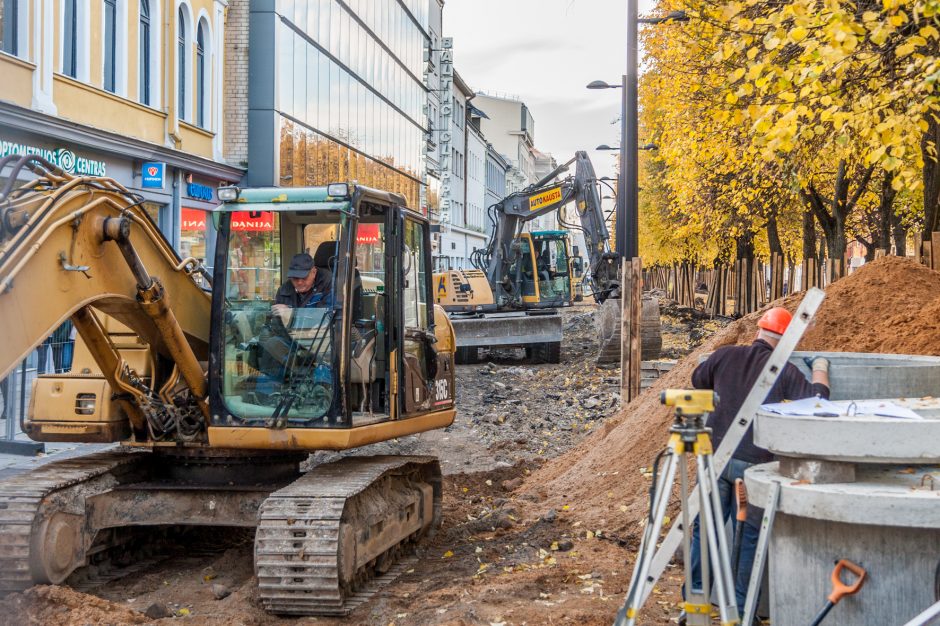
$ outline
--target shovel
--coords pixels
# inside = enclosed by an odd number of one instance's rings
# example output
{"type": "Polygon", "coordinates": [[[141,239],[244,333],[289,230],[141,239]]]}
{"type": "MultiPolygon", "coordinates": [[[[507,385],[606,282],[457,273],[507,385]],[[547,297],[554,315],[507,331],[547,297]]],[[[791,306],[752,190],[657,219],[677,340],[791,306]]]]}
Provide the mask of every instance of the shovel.
{"type": "Polygon", "coordinates": [[[739,478],[735,480],[736,518],[736,524],[734,533],[733,550],[733,567],[732,569],[735,582],[737,579],[742,542],[743,527],[746,519],[748,502],[746,486],[743,479],[739,478]]]}
{"type": "Polygon", "coordinates": [[[833,587],[832,591],[828,597],[826,604],[813,621],[811,626],[818,626],[824,619],[829,612],[843,597],[853,595],[860,590],[866,578],[867,574],[866,570],[846,559],[842,559],[837,562],[832,572],[831,577],[833,587]],[[842,582],[841,577],[842,573],[845,568],[857,577],[852,585],[848,585],[842,582]]]}

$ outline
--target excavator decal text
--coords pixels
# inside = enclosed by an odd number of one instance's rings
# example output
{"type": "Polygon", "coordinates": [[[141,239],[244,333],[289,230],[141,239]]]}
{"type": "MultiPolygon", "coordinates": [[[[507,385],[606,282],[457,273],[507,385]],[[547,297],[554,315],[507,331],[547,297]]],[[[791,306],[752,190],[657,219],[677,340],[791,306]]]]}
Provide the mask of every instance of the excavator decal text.
{"type": "Polygon", "coordinates": [[[562,196],[562,191],[560,187],[557,187],[533,196],[529,197],[529,208],[531,212],[545,207],[561,200],[562,196]]]}

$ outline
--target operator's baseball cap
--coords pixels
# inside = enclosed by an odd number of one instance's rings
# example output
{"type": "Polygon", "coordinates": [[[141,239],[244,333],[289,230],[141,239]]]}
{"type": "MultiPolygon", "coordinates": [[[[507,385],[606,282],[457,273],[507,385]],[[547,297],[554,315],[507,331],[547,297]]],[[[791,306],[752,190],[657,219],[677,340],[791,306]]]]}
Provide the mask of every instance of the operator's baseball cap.
{"type": "Polygon", "coordinates": [[[314,261],[310,254],[304,253],[301,253],[294,255],[290,263],[287,275],[288,278],[306,278],[314,266],[314,261]]]}

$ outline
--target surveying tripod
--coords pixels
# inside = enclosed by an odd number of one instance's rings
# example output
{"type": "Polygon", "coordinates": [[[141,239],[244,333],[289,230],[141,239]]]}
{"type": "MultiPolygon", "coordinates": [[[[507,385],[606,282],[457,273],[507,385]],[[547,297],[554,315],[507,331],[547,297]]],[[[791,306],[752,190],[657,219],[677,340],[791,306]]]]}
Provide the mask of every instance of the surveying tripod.
{"type": "Polygon", "coordinates": [[[650,510],[631,580],[626,602],[618,614],[616,624],[634,625],[640,607],[647,594],[647,587],[655,583],[655,578],[649,576],[650,565],[655,555],[676,473],[680,475],[680,488],[686,599],[684,605],[688,626],[707,626],[711,624],[711,610],[709,561],[716,563],[715,590],[722,626],[733,626],[739,623],[728,549],[716,475],[712,461],[711,429],[704,427],[704,421],[719,399],[712,390],[665,390],[661,396],[661,403],[675,407],[675,418],[667,447],[654,462],[650,510]],[[694,455],[698,480],[694,490],[699,499],[702,590],[693,589],[691,558],[691,522],[688,503],[689,487],[686,457],[694,455]],[[666,464],[661,472],[657,467],[664,456],[666,464]]]}

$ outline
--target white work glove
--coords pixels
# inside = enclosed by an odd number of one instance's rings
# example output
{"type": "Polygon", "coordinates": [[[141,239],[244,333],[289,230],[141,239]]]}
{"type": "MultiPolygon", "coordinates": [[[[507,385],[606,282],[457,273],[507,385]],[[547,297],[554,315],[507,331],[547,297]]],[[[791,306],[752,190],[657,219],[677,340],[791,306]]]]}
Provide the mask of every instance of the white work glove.
{"type": "Polygon", "coordinates": [[[828,359],[821,357],[815,357],[812,362],[812,372],[823,372],[828,373],[830,365],[828,359]]]}

